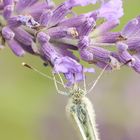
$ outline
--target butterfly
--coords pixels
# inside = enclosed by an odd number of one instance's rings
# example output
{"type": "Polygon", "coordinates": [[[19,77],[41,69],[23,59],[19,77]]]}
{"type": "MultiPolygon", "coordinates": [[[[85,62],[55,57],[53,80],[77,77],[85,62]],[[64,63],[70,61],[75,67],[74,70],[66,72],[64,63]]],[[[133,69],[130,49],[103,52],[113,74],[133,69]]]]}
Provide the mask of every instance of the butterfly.
{"type": "Polygon", "coordinates": [[[57,73],[59,77],[60,81],[56,80],[55,74],[53,73],[52,72],[53,77],[51,77],[41,72],[35,68],[28,64],[23,62],[22,65],[32,70],[49,79],[54,81],[54,84],[56,88],[57,93],[67,96],[69,97],[68,102],[66,107],[66,111],[68,115],[68,116],[72,121],[74,125],[77,129],[79,133],[80,133],[83,140],[99,140],[99,136],[98,131],[96,127],[95,115],[93,106],[91,102],[86,96],[86,95],[92,91],[99,80],[108,66],[109,65],[113,65],[111,66],[115,68],[114,69],[119,68],[124,65],[125,65],[132,61],[130,60],[122,65],[118,64],[120,63],[114,59],[111,59],[111,64],[107,64],[96,79],[93,84],[91,88],[87,91],[86,86],[85,76],[83,72],[84,78],[84,89],[82,89],[77,85],[79,84],[75,83],[70,87],[65,86],[64,82],[60,74],[58,73],[57,73]],[[67,91],[63,91],[59,90],[58,85],[59,84],[67,91]]]}

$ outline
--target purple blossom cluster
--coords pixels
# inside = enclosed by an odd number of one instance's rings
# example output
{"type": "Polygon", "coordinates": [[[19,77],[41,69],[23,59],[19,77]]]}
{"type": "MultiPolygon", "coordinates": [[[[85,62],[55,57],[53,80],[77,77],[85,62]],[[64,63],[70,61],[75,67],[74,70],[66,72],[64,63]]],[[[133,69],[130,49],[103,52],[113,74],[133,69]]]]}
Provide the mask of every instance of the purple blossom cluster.
{"type": "Polygon", "coordinates": [[[126,65],[130,67],[136,71],[136,72],[140,73],[140,55],[139,57],[140,49],[140,17],[137,17],[128,22],[128,24],[119,32],[113,32],[112,29],[119,25],[120,21],[119,20],[123,15],[122,0],[110,0],[106,1],[88,0],[67,0],[59,5],[57,6],[53,1],[49,0],[2,0],[0,3],[0,49],[7,44],[14,54],[18,56],[24,56],[26,52],[40,57],[45,63],[49,63],[55,73],[63,73],[67,80],[69,85],[79,81],[83,80],[83,72],[94,72],[94,70],[90,68],[84,68],[80,61],[83,60],[91,64],[94,64],[102,69],[106,66],[106,70],[111,70],[119,67],[122,65],[126,65]],[[96,4],[97,2],[100,4],[99,8],[90,12],[79,15],[72,11],[74,7],[79,6],[86,6],[90,4],[96,4]],[[78,51],[80,57],[75,56],[73,52],[78,51]],[[114,52],[109,50],[114,47],[114,52]]]}

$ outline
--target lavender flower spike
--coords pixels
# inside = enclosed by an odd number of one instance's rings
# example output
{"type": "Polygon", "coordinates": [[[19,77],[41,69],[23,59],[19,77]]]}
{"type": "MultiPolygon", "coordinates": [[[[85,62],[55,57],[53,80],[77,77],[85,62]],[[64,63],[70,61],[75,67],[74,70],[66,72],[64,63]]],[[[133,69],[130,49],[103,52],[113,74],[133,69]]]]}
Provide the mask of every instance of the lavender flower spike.
{"type": "MultiPolygon", "coordinates": [[[[111,70],[120,68],[125,65],[140,73],[140,16],[128,22],[128,24],[124,27],[122,31],[117,32],[111,31],[120,24],[120,19],[123,15],[123,0],[102,0],[102,3],[97,10],[88,12],[89,13],[78,14],[73,11],[73,8],[77,6],[86,6],[90,4],[96,4],[99,0],[64,0],[64,2],[57,6],[50,0],[2,0],[0,3],[0,50],[4,44],[8,46],[16,56],[23,56],[26,52],[39,57],[52,68],[52,72],[56,74],[60,73],[63,74],[67,81],[68,86],[76,85],[76,83],[85,79],[85,72],[94,72],[94,68],[86,69],[81,63],[81,59],[93,66],[93,64],[104,70],[111,70]],[[80,58],[75,55],[78,51],[80,58]],[[104,22],[100,22],[102,18],[104,22]]],[[[92,108],[87,106],[84,100],[87,91],[79,90],[79,89],[74,90],[71,97],[72,99],[72,106],[70,107],[71,113],[75,113],[78,124],[83,132],[81,131],[84,140],[88,139],[93,139],[92,126],[92,121],[89,120],[94,117],[89,115],[90,119],[87,117],[88,109],[92,108]],[[72,108],[75,104],[76,108],[72,108]]],[[[94,139],[98,140],[98,137],[94,139]]],[[[70,95],[71,91],[69,91],[70,95]]]]}
{"type": "Polygon", "coordinates": [[[81,65],[75,60],[67,56],[64,56],[56,50],[55,49],[49,42],[50,37],[45,34],[46,33],[40,32],[37,36],[39,44],[40,44],[40,52],[42,57],[45,61],[49,61],[51,64],[56,74],[57,73],[63,73],[68,81],[68,84],[66,85],[70,85],[81,80],[83,80],[83,69],[82,65],[81,65]]]}
{"type": "MultiPolygon", "coordinates": [[[[85,71],[84,67],[80,63],[80,59],[81,59],[89,63],[95,64],[101,68],[104,68],[108,63],[108,70],[111,70],[113,62],[126,63],[130,59],[135,60],[139,60],[140,46],[140,34],[139,30],[140,24],[140,19],[139,17],[129,22],[121,32],[112,32],[111,30],[118,26],[120,22],[119,20],[123,15],[122,0],[108,0],[108,2],[103,2],[99,9],[80,15],[75,14],[70,16],[72,17],[66,16],[70,13],[72,13],[72,8],[78,6],[86,6],[90,4],[96,4],[97,0],[67,0],[61,4],[55,7],[52,4],[53,2],[49,0],[45,1],[31,0],[20,0],[16,2],[13,0],[6,0],[1,3],[1,7],[2,15],[4,20],[2,24],[1,30],[2,38],[1,36],[2,42],[7,43],[14,53],[18,56],[22,56],[26,52],[30,53],[34,55],[39,55],[44,61],[48,61],[51,65],[53,69],[56,73],[59,72],[64,74],[66,78],[71,84],[75,82],[83,79],[83,72],[85,71]],[[113,47],[117,47],[117,51],[109,51],[106,46],[113,47]],[[81,58],[78,58],[74,55],[73,50],[78,51],[80,54],[81,58]],[[101,18],[107,19],[102,23],[98,24],[98,20],[101,18]],[[120,48],[121,44],[126,44],[127,48],[120,48]]],[[[139,61],[135,64],[133,60],[133,62],[126,65],[136,70],[139,61]]]]}

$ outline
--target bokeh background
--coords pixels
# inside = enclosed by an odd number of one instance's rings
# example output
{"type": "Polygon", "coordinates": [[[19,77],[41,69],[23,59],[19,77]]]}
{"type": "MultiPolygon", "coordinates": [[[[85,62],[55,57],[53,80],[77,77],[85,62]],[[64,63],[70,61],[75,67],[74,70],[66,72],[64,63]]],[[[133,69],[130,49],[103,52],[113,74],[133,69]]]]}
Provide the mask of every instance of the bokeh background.
{"type": "MultiPolygon", "coordinates": [[[[0,52],[0,140],[78,140],[77,135],[71,124],[66,117],[65,108],[68,99],[64,96],[56,94],[56,91],[53,82],[37,74],[36,73],[21,66],[21,63],[24,61],[34,66],[46,74],[50,74],[50,69],[43,67],[42,62],[40,59],[33,56],[27,54],[24,58],[18,58],[14,55],[12,53],[8,47],[0,52]]],[[[109,73],[105,72],[98,84],[96,86],[92,93],[88,95],[91,101],[93,102],[96,114],[96,118],[98,125],[101,140],[139,140],[140,138],[140,75],[136,73],[130,69],[124,67],[120,71],[116,71],[109,73]]],[[[127,22],[129,20],[135,17],[140,14],[140,0],[124,0],[124,8],[125,14],[121,20],[121,25],[116,29],[118,30],[122,28],[127,22]]],[[[98,75],[101,70],[97,69],[97,73],[93,75],[87,75],[87,83],[94,80],[98,75]]],[[[76,8],[77,12],[81,13],[82,12],[88,11],[94,7],[89,6],[88,8],[76,8]]],[[[63,2],[57,0],[57,3],[63,2]]]]}

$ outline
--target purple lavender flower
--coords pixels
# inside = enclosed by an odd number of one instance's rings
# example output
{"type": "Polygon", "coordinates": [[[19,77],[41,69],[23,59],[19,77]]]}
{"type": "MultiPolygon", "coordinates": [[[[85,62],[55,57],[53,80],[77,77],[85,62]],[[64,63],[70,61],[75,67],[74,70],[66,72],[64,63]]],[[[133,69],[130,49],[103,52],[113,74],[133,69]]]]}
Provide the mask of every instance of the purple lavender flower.
{"type": "Polygon", "coordinates": [[[78,60],[72,53],[69,49],[76,49],[70,44],[66,44],[67,39],[71,39],[78,37],[77,31],[75,27],[64,27],[57,25],[65,19],[65,17],[70,11],[73,6],[88,4],[83,1],[76,2],[76,0],[74,5],[71,5],[70,1],[67,1],[59,6],[53,9],[52,4],[51,7],[49,1],[46,3],[36,1],[38,0],[27,1],[29,0],[23,1],[21,0],[15,4],[12,0],[9,4],[7,0],[5,6],[9,7],[11,6],[13,8],[5,8],[3,14],[7,23],[6,22],[6,26],[2,30],[2,34],[8,45],[17,56],[23,56],[25,53],[25,51],[35,55],[39,55],[44,61],[48,61],[51,65],[56,73],[63,73],[68,80],[70,84],[74,83],[75,81],[79,81],[83,79],[83,73],[84,69],[82,65],[77,62],[78,60]],[[11,14],[16,11],[17,14],[11,14]],[[38,7],[38,10],[35,9],[38,7]]]}
{"type": "Polygon", "coordinates": [[[107,65],[106,70],[111,70],[120,65],[126,65],[133,68],[135,71],[140,72],[140,59],[139,61],[140,53],[140,30],[139,32],[140,24],[140,17],[135,18],[126,25],[122,31],[118,32],[110,31],[120,24],[119,20],[123,15],[122,0],[115,1],[111,0],[101,3],[100,8],[91,12],[79,15],[73,13],[72,8],[78,6],[86,6],[90,4],[95,4],[98,0],[67,0],[59,5],[57,7],[52,0],[46,0],[42,1],[36,0],[21,0],[17,1],[13,0],[5,0],[0,3],[1,17],[0,24],[1,22],[1,47],[6,42],[13,52],[18,56],[23,56],[27,52],[34,55],[39,56],[44,61],[49,63],[55,73],[63,73],[67,80],[68,80],[68,84],[72,84],[78,81],[83,80],[83,72],[93,72],[93,70],[85,69],[80,63],[80,59],[81,59],[91,64],[94,64],[99,67],[103,68],[107,65]],[[79,58],[73,54],[73,50],[79,52],[81,58],[79,58]],[[107,49],[111,47],[116,47],[118,51],[111,51],[107,49]],[[104,19],[103,23],[96,22],[103,18],[104,19]],[[66,16],[71,13],[71,17],[66,16]]]}
{"type": "Polygon", "coordinates": [[[119,42],[117,46],[118,50],[118,52],[119,53],[113,54],[117,56],[119,61],[122,63],[126,63],[127,61],[131,61],[127,64],[130,68],[131,66],[135,71],[140,73],[140,69],[139,67],[140,63],[139,58],[140,46],[139,42],[140,44],[140,17],[138,16],[137,18],[133,19],[130,21],[128,23],[121,32],[120,39],[117,41],[119,42]]]}
{"type": "MultiPolygon", "coordinates": [[[[108,46],[110,46],[116,43],[117,42],[119,37],[120,37],[121,33],[117,32],[118,33],[112,32],[109,31],[113,29],[119,24],[118,20],[108,20],[110,21],[105,21],[103,24],[94,26],[90,26],[90,32],[87,33],[86,36],[80,37],[78,45],[78,49],[81,57],[84,61],[86,61],[90,63],[93,63],[102,68],[103,68],[107,65],[108,65],[107,69],[109,70],[113,69],[112,64],[112,59],[111,52],[106,49],[102,48],[102,47],[110,45],[108,46]]],[[[116,63],[118,63],[118,60],[115,58],[113,61],[116,60],[116,63]]],[[[98,17],[98,12],[97,15],[98,17]]]]}
{"type": "Polygon", "coordinates": [[[65,49],[65,52],[60,50],[61,49],[56,49],[54,45],[53,47],[51,43],[49,43],[50,37],[45,34],[46,33],[40,32],[37,36],[38,42],[40,46],[40,55],[45,61],[49,61],[53,68],[55,73],[63,73],[68,81],[67,85],[70,85],[83,79],[83,76],[84,70],[83,66],[76,61],[74,56],[71,52],[67,50],[67,52],[65,49]]]}
{"type": "Polygon", "coordinates": [[[123,42],[128,45],[128,50],[132,52],[135,52],[135,54],[139,53],[140,49],[140,16],[136,17],[138,18],[133,19],[130,21],[128,23],[124,28],[121,33],[122,38],[124,38],[123,42]]]}

